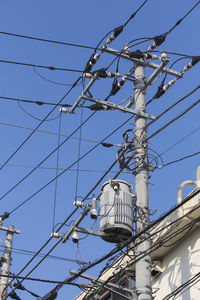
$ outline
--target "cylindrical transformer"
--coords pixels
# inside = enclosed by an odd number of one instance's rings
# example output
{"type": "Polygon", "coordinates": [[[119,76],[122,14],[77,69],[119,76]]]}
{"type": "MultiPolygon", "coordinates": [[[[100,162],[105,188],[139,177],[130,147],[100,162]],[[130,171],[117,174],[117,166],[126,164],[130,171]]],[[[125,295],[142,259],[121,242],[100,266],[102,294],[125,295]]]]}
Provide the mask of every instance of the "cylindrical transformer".
{"type": "Polygon", "coordinates": [[[128,238],[132,236],[133,226],[133,193],[131,195],[132,185],[122,180],[111,180],[103,184],[101,188],[100,205],[100,229],[104,234],[102,237],[104,240],[112,243],[116,243],[127,240],[128,238]]]}

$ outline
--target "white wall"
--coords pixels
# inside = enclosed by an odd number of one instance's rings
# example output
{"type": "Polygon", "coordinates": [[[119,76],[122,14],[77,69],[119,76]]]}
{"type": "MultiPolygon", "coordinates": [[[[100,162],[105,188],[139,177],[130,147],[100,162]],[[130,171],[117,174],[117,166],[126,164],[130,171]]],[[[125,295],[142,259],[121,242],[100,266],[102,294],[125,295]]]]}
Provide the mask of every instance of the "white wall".
{"type": "MultiPolygon", "coordinates": [[[[172,249],[162,260],[162,264],[163,272],[158,277],[153,280],[153,289],[160,288],[155,294],[155,300],[162,300],[165,296],[173,291],[188,280],[197,273],[200,272],[200,227],[197,227],[192,233],[188,233],[183,240],[172,249]]],[[[193,286],[181,295],[177,296],[173,299],[180,300],[200,300],[200,281],[193,286]]]]}

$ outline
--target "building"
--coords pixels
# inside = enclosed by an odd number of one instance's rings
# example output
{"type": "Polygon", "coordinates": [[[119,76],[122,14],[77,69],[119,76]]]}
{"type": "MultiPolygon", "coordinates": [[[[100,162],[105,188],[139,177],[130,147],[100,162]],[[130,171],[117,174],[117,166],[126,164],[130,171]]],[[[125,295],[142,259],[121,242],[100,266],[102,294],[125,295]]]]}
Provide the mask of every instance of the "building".
{"type": "MultiPolygon", "coordinates": [[[[187,197],[189,200],[174,211],[151,229],[150,233],[152,240],[151,253],[153,262],[152,271],[152,291],[154,300],[166,300],[170,299],[185,300],[196,300],[200,299],[200,212],[200,193],[197,192],[200,185],[200,166],[196,174],[196,181],[186,181],[179,186],[177,198],[179,204],[182,202],[182,190],[188,184],[197,187],[187,197]],[[193,192],[197,193],[193,197],[193,192]]],[[[137,299],[136,293],[131,296],[129,289],[134,291],[135,262],[134,247],[125,256],[120,258],[109,268],[101,276],[98,281],[99,285],[94,287],[91,282],[92,288],[88,291],[87,289],[77,296],[74,300],[82,300],[88,292],[87,299],[113,300],[132,299],[137,299]],[[128,288],[123,290],[115,285],[128,288]],[[102,287],[102,283],[106,284],[102,287]]]]}

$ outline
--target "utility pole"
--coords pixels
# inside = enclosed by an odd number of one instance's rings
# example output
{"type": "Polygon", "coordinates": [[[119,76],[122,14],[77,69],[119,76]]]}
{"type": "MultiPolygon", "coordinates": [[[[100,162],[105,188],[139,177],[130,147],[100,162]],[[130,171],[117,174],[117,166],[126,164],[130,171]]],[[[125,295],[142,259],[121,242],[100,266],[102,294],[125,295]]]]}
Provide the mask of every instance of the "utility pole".
{"type": "MultiPolygon", "coordinates": [[[[146,131],[146,119],[139,116],[135,116],[135,165],[136,169],[135,182],[136,204],[137,216],[136,227],[137,233],[141,231],[149,225],[149,210],[148,187],[148,158],[147,154],[146,131]]],[[[151,277],[151,258],[149,254],[136,263],[136,294],[139,300],[152,300],[151,277]]],[[[145,112],[145,88],[144,71],[144,67],[139,64],[135,64],[135,83],[134,87],[135,91],[135,110],[141,112],[145,112]]],[[[140,237],[140,241],[144,239],[144,241],[136,247],[136,256],[146,252],[150,247],[151,243],[148,237],[148,232],[140,237]]]]}
{"type": "Polygon", "coordinates": [[[12,247],[13,239],[13,234],[15,233],[19,233],[19,231],[14,229],[14,226],[12,225],[8,225],[8,227],[6,228],[0,226],[0,229],[5,230],[7,231],[6,236],[5,247],[3,257],[1,272],[0,287],[0,300],[5,300],[7,297],[7,287],[9,283],[9,279],[11,260],[12,247]]]}

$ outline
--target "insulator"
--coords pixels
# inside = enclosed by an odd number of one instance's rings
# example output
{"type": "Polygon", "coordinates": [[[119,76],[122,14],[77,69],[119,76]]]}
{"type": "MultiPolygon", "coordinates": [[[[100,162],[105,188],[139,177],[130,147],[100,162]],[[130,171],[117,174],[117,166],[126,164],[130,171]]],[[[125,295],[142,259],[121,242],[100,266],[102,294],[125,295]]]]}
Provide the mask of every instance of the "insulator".
{"type": "Polygon", "coordinates": [[[174,80],[169,81],[168,84],[163,87],[164,92],[166,92],[169,88],[169,87],[173,86],[176,81],[176,79],[172,79],[174,80]]]}
{"type": "Polygon", "coordinates": [[[164,91],[163,86],[159,86],[157,92],[154,97],[154,99],[157,99],[161,97],[165,92],[165,89],[164,91]]]}
{"type": "Polygon", "coordinates": [[[96,63],[99,58],[101,54],[99,52],[98,54],[92,55],[89,61],[88,61],[84,70],[85,72],[89,72],[92,68],[92,66],[96,63]]]}
{"type": "Polygon", "coordinates": [[[83,207],[84,203],[83,205],[83,202],[79,201],[74,201],[73,205],[77,206],[78,207],[83,207]]]}
{"type": "Polygon", "coordinates": [[[129,48],[128,44],[124,46],[123,51],[124,52],[128,53],[129,51],[130,53],[130,48],[129,48]]]}
{"type": "Polygon", "coordinates": [[[61,234],[56,232],[52,232],[54,233],[51,233],[51,237],[56,238],[60,238],[61,236],[61,234]]]}
{"type": "Polygon", "coordinates": [[[151,54],[151,59],[154,60],[158,59],[158,56],[153,54],[151,54]]]}
{"type": "Polygon", "coordinates": [[[161,55],[161,59],[163,59],[163,60],[167,58],[167,54],[163,52],[161,55]]]}
{"type": "Polygon", "coordinates": [[[74,243],[78,243],[80,239],[78,234],[77,231],[74,231],[72,235],[72,240],[74,243]]]}
{"type": "Polygon", "coordinates": [[[98,213],[96,209],[92,209],[90,212],[90,215],[92,219],[97,219],[98,215],[98,213]]]}
{"type": "Polygon", "coordinates": [[[90,212],[90,215],[92,219],[97,219],[98,215],[97,208],[97,200],[95,196],[92,200],[92,208],[90,212]]]}
{"type": "Polygon", "coordinates": [[[165,35],[162,35],[154,37],[154,43],[150,46],[148,47],[148,51],[151,51],[156,48],[156,47],[161,45],[165,40],[166,36],[165,35]]]}
{"type": "Polygon", "coordinates": [[[200,61],[200,56],[197,56],[193,58],[191,62],[187,63],[189,64],[185,66],[183,70],[185,71],[183,72],[187,71],[195,65],[200,61]]]}
{"type": "Polygon", "coordinates": [[[83,77],[90,78],[90,79],[93,78],[93,74],[89,73],[85,73],[84,72],[83,77]]]}
{"type": "Polygon", "coordinates": [[[68,113],[68,109],[64,107],[63,107],[58,110],[62,113],[68,113]]]}
{"type": "Polygon", "coordinates": [[[120,26],[114,29],[114,33],[107,39],[106,44],[109,44],[113,42],[116,38],[123,30],[123,26],[120,26]]]}

